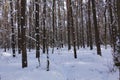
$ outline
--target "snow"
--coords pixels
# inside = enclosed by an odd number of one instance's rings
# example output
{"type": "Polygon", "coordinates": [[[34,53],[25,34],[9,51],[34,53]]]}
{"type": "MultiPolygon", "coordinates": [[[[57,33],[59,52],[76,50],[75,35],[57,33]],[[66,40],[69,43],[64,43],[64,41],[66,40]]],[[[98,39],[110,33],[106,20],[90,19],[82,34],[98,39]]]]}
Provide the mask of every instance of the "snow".
{"type": "Polygon", "coordinates": [[[1,55],[2,56],[6,57],[5,56],[7,57],[8,55],[8,57],[12,55],[11,54],[7,52],[2,52],[1,55]]]}
{"type": "Polygon", "coordinates": [[[78,59],[74,59],[72,50],[68,51],[66,47],[62,49],[55,49],[55,51],[53,55],[52,52],[51,54],[52,50],[51,48],[49,52],[50,54],[50,71],[46,71],[46,54],[41,54],[41,55],[40,59],[41,63],[40,67],[38,67],[39,64],[36,58],[35,57],[35,50],[33,50],[30,52],[28,52],[28,67],[23,69],[21,67],[21,55],[18,55],[18,53],[16,58],[14,58],[12,57],[11,50],[6,52],[3,52],[2,48],[0,51],[0,80],[118,80],[119,76],[118,70],[117,68],[113,66],[112,53],[111,47],[109,46],[108,45],[108,49],[104,49],[103,45],[102,47],[102,57],[98,56],[96,53],[96,49],[94,46],[94,50],[89,50],[89,48],[88,48],[77,50],[78,55],[78,59]]]}

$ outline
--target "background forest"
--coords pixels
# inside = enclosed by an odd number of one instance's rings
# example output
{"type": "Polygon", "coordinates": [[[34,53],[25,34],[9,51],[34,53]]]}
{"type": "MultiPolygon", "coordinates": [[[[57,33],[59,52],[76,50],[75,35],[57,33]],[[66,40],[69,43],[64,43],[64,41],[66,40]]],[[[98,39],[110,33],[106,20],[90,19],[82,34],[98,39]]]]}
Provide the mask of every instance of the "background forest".
{"type": "Polygon", "coordinates": [[[0,0],[0,80],[58,80],[114,80],[120,80],[120,77],[118,78],[120,70],[119,65],[120,67],[120,0],[0,0]]]}
{"type": "Polygon", "coordinates": [[[103,45],[106,50],[109,45],[112,49],[111,53],[116,66],[120,67],[119,53],[120,55],[120,0],[0,0],[0,48],[4,50],[5,52],[8,50],[12,50],[12,56],[15,57],[19,54],[18,53],[22,55],[22,68],[23,68],[27,67],[28,63],[27,58],[27,52],[29,52],[33,50],[35,50],[36,57],[40,67],[40,55],[42,54],[46,54],[47,60],[47,71],[49,71],[49,67],[50,63],[49,58],[49,54],[54,54],[57,48],[58,49],[67,48],[68,51],[72,50],[74,55],[73,57],[76,59],[78,58],[77,53],[78,49],[84,48],[82,49],[88,48],[92,51],[96,47],[96,54],[97,54],[102,57],[101,45],[102,47],[103,45]],[[51,52],[48,51],[50,50],[51,52]]]}

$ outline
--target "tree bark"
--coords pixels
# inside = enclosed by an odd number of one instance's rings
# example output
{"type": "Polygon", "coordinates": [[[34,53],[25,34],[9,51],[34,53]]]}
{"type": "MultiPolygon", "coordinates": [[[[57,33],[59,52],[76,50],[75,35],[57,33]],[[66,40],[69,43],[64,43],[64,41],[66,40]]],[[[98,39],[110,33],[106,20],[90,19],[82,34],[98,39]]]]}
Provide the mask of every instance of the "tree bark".
{"type": "Polygon", "coordinates": [[[21,0],[21,43],[22,57],[22,68],[23,68],[27,67],[27,57],[26,44],[26,35],[25,37],[26,33],[25,34],[26,30],[26,23],[25,25],[26,19],[26,0],[21,0]]]}
{"type": "Polygon", "coordinates": [[[52,46],[53,46],[52,53],[54,53],[55,40],[55,13],[54,15],[55,11],[55,1],[57,0],[53,0],[52,11],[52,16],[53,22],[52,20],[53,31],[53,35],[52,46]]]}
{"type": "Polygon", "coordinates": [[[40,53],[39,49],[40,51],[39,47],[39,43],[40,45],[39,40],[39,0],[35,0],[35,8],[36,6],[35,11],[35,22],[36,30],[35,28],[36,32],[36,58],[39,58],[40,57],[40,53]]]}
{"type": "Polygon", "coordinates": [[[119,40],[120,42],[120,0],[117,0],[117,9],[118,21],[118,30],[119,40]]]}
{"type": "Polygon", "coordinates": [[[110,22],[110,26],[111,36],[111,40],[114,53],[116,49],[116,37],[115,32],[116,30],[114,25],[112,24],[114,24],[113,21],[114,23],[113,16],[112,7],[111,3],[112,5],[111,0],[108,0],[109,10],[110,22]]]}
{"type": "Polygon", "coordinates": [[[16,56],[15,51],[15,36],[14,27],[13,23],[14,25],[13,20],[13,3],[12,5],[13,1],[11,0],[10,0],[10,8],[11,20],[12,33],[12,41],[11,39],[12,43],[11,41],[12,48],[13,56],[14,58],[16,56]]]}
{"type": "Polygon", "coordinates": [[[68,14],[67,12],[68,18],[68,26],[70,27],[72,36],[72,40],[74,53],[74,58],[77,58],[76,48],[76,44],[75,33],[75,29],[73,23],[73,15],[72,11],[71,0],[67,0],[67,4],[68,8],[67,6],[68,10],[67,8],[68,12],[67,10],[68,14]]]}
{"type": "Polygon", "coordinates": [[[45,23],[46,25],[46,0],[44,0],[43,13],[43,53],[45,53],[46,49],[46,45],[45,47],[46,43],[46,30],[45,25],[46,27],[45,23]]]}
{"type": "Polygon", "coordinates": [[[91,22],[91,11],[90,0],[88,2],[88,28],[89,26],[88,31],[89,33],[88,36],[89,34],[89,38],[90,50],[94,49],[93,48],[93,44],[92,37],[93,39],[92,35],[91,22]]]}
{"type": "Polygon", "coordinates": [[[20,0],[17,0],[17,20],[18,32],[18,52],[20,55],[21,51],[21,33],[20,20],[20,0]]]}
{"type": "Polygon", "coordinates": [[[70,6],[70,0],[67,0],[67,30],[68,42],[68,50],[72,49],[71,48],[71,40],[70,31],[71,33],[70,27],[71,29],[70,24],[72,22],[69,22],[70,16],[70,8],[71,4],[70,6]]]}
{"type": "Polygon", "coordinates": [[[101,52],[100,41],[99,34],[99,30],[97,25],[97,21],[96,12],[95,0],[92,0],[92,6],[93,18],[94,22],[95,34],[95,39],[97,50],[97,54],[101,56],[102,56],[101,52]]]}

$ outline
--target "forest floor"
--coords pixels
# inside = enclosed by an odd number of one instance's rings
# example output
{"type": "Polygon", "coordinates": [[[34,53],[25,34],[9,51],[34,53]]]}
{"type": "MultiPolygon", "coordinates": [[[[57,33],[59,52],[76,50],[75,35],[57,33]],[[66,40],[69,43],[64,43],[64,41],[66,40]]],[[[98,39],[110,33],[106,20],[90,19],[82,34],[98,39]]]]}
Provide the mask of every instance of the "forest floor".
{"type": "Polygon", "coordinates": [[[33,50],[30,52],[28,52],[28,67],[23,69],[22,70],[21,63],[21,55],[19,54],[14,58],[13,59],[11,50],[5,52],[4,53],[2,49],[0,49],[0,80],[118,80],[119,76],[118,70],[117,68],[113,66],[112,51],[110,47],[108,45],[108,47],[106,50],[102,45],[102,57],[98,56],[96,53],[96,48],[92,49],[94,50],[89,50],[89,48],[81,49],[77,50],[78,59],[74,59],[72,50],[68,51],[66,47],[61,49],[55,49],[55,50],[54,54],[51,53],[51,49],[49,50],[50,64],[50,71],[46,71],[46,54],[41,54],[40,58],[41,64],[39,68],[38,63],[38,62],[36,58],[35,57],[35,50],[33,50]]]}

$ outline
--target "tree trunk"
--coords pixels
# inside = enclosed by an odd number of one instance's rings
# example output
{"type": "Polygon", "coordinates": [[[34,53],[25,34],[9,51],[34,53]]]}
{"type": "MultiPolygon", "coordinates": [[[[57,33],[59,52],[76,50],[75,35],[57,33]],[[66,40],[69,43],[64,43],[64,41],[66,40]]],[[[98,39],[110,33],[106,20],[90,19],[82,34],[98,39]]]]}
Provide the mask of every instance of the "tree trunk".
{"type": "Polygon", "coordinates": [[[59,0],[58,0],[57,4],[58,2],[58,24],[59,34],[58,32],[59,36],[59,37],[58,41],[59,39],[58,44],[59,42],[58,47],[62,48],[63,46],[63,39],[62,30],[63,32],[62,27],[62,21],[61,17],[62,19],[61,12],[61,8],[60,10],[61,6],[60,8],[61,1],[59,0]]]}
{"type": "Polygon", "coordinates": [[[35,22],[36,30],[35,28],[36,32],[36,58],[39,58],[40,57],[40,53],[39,49],[40,51],[39,46],[39,0],[35,0],[35,8],[36,6],[35,11],[35,22]]]}
{"type": "Polygon", "coordinates": [[[83,15],[83,0],[81,0],[81,27],[82,31],[81,29],[82,42],[82,47],[85,48],[85,44],[84,33],[84,28],[83,15]]]}
{"type": "Polygon", "coordinates": [[[71,30],[70,29],[71,27],[70,26],[71,22],[69,22],[70,16],[70,8],[71,4],[70,6],[70,0],[67,0],[67,30],[68,42],[68,50],[72,49],[71,48],[71,38],[70,34],[71,30]]]}
{"type": "Polygon", "coordinates": [[[67,12],[68,18],[68,26],[70,27],[72,35],[72,40],[74,53],[74,58],[77,58],[76,48],[76,44],[75,33],[75,29],[73,23],[73,15],[72,11],[71,0],[67,0],[67,4],[68,8],[67,6],[68,14],[67,12]]]}
{"type": "Polygon", "coordinates": [[[119,42],[120,40],[120,0],[117,0],[117,9],[118,21],[118,30],[119,42]]]}
{"type": "Polygon", "coordinates": [[[104,32],[105,44],[105,49],[107,49],[107,19],[106,15],[107,17],[106,12],[106,6],[105,8],[104,16],[105,24],[104,32]]]}
{"type": "Polygon", "coordinates": [[[11,43],[12,47],[13,57],[17,56],[15,54],[15,35],[13,22],[13,6],[12,2],[14,1],[10,0],[10,9],[11,7],[10,11],[11,17],[11,21],[12,33],[12,41],[11,39],[12,42],[11,43]]]}
{"type": "Polygon", "coordinates": [[[17,24],[18,28],[18,52],[20,55],[21,51],[21,33],[20,20],[20,11],[21,13],[20,8],[20,0],[17,0],[17,22],[18,26],[17,24]]]}
{"type": "MultiPolygon", "coordinates": [[[[33,28],[32,23],[32,17],[33,19],[32,14],[33,10],[32,5],[33,5],[31,1],[30,0],[29,11],[29,15],[28,13],[29,17],[29,35],[31,38],[32,34],[32,26],[33,28]]],[[[28,43],[29,53],[31,51],[32,47],[32,41],[33,40],[29,39],[28,43]]]]}
{"type": "Polygon", "coordinates": [[[101,56],[102,55],[101,52],[100,41],[99,34],[99,30],[97,25],[97,21],[96,12],[95,0],[92,0],[92,5],[93,17],[94,22],[95,34],[95,39],[97,50],[97,54],[101,56]]]}
{"type": "Polygon", "coordinates": [[[114,26],[113,14],[112,9],[112,5],[111,0],[108,0],[109,7],[109,11],[110,21],[110,26],[111,36],[111,40],[114,53],[116,49],[116,34],[117,30],[116,32],[116,26],[114,26]]]}
{"type": "Polygon", "coordinates": [[[77,40],[76,38],[77,42],[76,40],[78,50],[80,45],[79,40],[79,18],[78,20],[79,14],[79,2],[80,1],[76,0],[77,5],[76,6],[76,14],[75,18],[76,24],[75,22],[76,26],[76,36],[77,40]]]}
{"type": "Polygon", "coordinates": [[[26,0],[21,0],[21,43],[22,57],[22,68],[23,68],[27,67],[27,57],[26,44],[26,35],[25,37],[26,33],[25,34],[26,30],[26,23],[25,25],[26,19],[26,0]]]}
{"type": "MultiPolygon", "coordinates": [[[[51,70],[50,69],[50,65],[49,54],[49,42],[50,38],[48,34],[47,36],[47,40],[46,45],[47,55],[46,53],[47,63],[47,71],[51,70]]],[[[48,30],[47,35],[49,32],[48,30]]]]}
{"type": "Polygon", "coordinates": [[[52,10],[53,8],[52,12],[52,16],[53,22],[52,20],[53,31],[53,35],[52,46],[53,46],[52,53],[54,53],[55,40],[55,13],[54,15],[55,11],[55,1],[57,0],[53,0],[52,10]]]}
{"type": "Polygon", "coordinates": [[[45,53],[46,48],[45,44],[46,46],[46,27],[45,29],[46,24],[45,26],[46,20],[46,0],[44,0],[43,13],[43,53],[45,53]]]}
{"type": "Polygon", "coordinates": [[[88,2],[88,31],[89,33],[88,36],[89,34],[89,38],[90,50],[94,49],[93,48],[92,33],[91,24],[91,11],[90,0],[88,2]]]}

